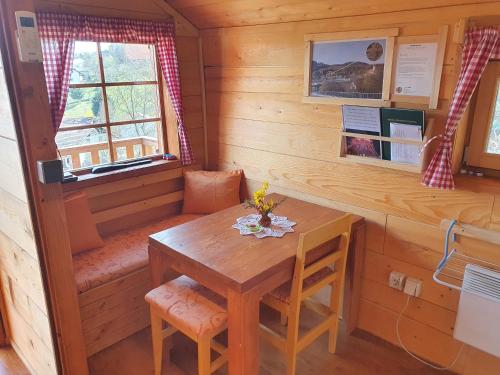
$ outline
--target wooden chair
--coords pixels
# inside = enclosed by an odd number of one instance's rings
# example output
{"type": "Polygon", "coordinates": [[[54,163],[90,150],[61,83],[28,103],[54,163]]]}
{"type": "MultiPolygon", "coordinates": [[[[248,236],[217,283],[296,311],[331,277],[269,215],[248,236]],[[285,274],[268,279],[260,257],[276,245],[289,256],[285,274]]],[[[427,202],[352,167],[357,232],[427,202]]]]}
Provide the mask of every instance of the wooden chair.
{"type": "Polygon", "coordinates": [[[215,371],[225,364],[227,360],[226,348],[212,339],[227,328],[227,311],[221,306],[224,302],[221,297],[186,276],[183,276],[164,284],[148,293],[145,298],[150,306],[155,375],[162,374],[163,350],[164,339],[179,330],[198,344],[198,375],[208,375],[215,371]],[[211,363],[211,348],[220,354],[216,360],[211,363]],[[166,321],[166,328],[163,327],[166,321]]]}
{"type": "Polygon", "coordinates": [[[351,226],[351,215],[345,215],[340,218],[300,235],[293,279],[265,296],[262,302],[280,312],[282,319],[282,324],[286,325],[288,320],[287,334],[285,338],[261,323],[261,336],[287,355],[287,375],[295,375],[297,354],[311,343],[324,332],[329,331],[329,353],[336,353],[336,343],[344,285],[346,264],[351,226]],[[299,338],[299,320],[302,305],[323,316],[324,320],[299,338]],[[328,307],[318,302],[311,300],[310,297],[328,285],[332,287],[330,298],[330,303],[328,307]]]}

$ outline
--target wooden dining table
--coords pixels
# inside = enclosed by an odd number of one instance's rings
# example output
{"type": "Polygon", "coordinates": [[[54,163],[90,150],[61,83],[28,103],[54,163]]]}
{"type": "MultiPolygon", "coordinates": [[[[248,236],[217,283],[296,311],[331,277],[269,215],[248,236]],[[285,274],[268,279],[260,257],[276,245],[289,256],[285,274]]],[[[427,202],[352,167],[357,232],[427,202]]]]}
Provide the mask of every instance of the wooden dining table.
{"type": "MultiPolygon", "coordinates": [[[[251,374],[259,374],[259,305],[261,297],[292,278],[299,235],[345,214],[344,212],[277,194],[269,196],[276,202],[285,198],[274,214],[286,216],[291,220],[296,222],[293,233],[287,233],[281,238],[270,237],[259,239],[252,235],[243,236],[233,226],[237,218],[253,213],[242,205],[238,205],[163,231],[150,236],[149,245],[150,265],[153,287],[158,285],[181,274],[186,275],[226,298],[228,313],[228,363],[230,375],[251,374]]],[[[363,262],[365,224],[363,217],[353,215],[353,223],[349,253],[346,286],[344,294],[343,317],[349,332],[355,328],[358,312],[361,271],[363,262]]]]}

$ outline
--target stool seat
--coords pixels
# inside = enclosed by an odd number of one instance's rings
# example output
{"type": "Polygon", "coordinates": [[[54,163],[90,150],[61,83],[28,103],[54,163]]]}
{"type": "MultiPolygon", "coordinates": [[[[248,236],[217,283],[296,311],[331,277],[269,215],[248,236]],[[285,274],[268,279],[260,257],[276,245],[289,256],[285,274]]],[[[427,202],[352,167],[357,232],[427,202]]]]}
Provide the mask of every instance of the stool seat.
{"type": "Polygon", "coordinates": [[[223,306],[225,302],[223,298],[186,276],[181,276],[150,291],[145,297],[146,301],[150,304],[151,308],[164,320],[168,322],[184,333],[192,339],[196,341],[200,338],[207,337],[212,337],[223,331],[227,328],[227,311],[223,306]]]}

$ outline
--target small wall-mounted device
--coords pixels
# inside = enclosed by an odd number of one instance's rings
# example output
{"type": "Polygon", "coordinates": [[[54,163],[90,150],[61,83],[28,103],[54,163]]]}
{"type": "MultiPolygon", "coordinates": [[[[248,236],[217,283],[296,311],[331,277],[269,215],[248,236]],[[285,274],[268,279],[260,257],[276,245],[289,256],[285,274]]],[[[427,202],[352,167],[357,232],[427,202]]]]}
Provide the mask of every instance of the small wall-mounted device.
{"type": "Polygon", "coordinates": [[[63,170],[62,161],[58,159],[54,159],[56,160],[38,161],[37,162],[38,178],[40,182],[46,184],[63,182],[64,177],[63,176],[63,170]]]}
{"type": "Polygon", "coordinates": [[[15,14],[17,30],[16,32],[17,38],[20,61],[25,62],[43,62],[42,50],[37,25],[35,13],[26,11],[16,11],[15,14]]]}
{"type": "Polygon", "coordinates": [[[422,281],[418,279],[409,277],[406,280],[404,288],[404,293],[410,295],[410,296],[419,297],[421,293],[422,289],[422,281]]]}
{"type": "Polygon", "coordinates": [[[406,277],[406,275],[400,272],[396,271],[392,271],[389,276],[389,286],[392,288],[402,291],[404,288],[406,277]]]}

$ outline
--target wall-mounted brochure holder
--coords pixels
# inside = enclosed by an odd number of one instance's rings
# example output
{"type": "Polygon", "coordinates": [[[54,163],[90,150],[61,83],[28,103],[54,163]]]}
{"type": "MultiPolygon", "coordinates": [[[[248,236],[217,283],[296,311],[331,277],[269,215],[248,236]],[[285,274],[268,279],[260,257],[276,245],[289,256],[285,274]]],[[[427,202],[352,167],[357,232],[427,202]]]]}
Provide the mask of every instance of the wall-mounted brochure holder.
{"type": "Polygon", "coordinates": [[[428,119],[424,124],[424,112],[415,110],[379,108],[352,106],[343,106],[343,129],[340,134],[339,155],[340,160],[383,167],[417,173],[421,173],[427,167],[429,160],[429,149],[424,147],[433,134],[434,119],[428,119]]]}

